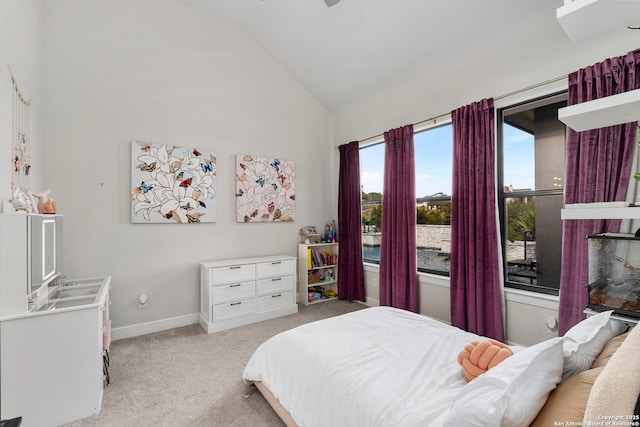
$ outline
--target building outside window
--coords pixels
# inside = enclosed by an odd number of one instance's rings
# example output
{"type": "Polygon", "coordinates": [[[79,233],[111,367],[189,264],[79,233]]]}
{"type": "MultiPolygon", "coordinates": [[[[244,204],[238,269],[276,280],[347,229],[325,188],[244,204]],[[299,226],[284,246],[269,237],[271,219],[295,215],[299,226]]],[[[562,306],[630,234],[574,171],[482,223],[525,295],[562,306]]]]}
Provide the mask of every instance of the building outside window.
{"type": "Polygon", "coordinates": [[[498,180],[499,207],[505,265],[505,286],[557,295],[560,281],[560,266],[562,243],[562,225],[560,214],[563,204],[565,144],[565,125],[558,120],[558,109],[567,105],[565,93],[498,110],[497,117],[498,163],[499,167],[498,180]]]}

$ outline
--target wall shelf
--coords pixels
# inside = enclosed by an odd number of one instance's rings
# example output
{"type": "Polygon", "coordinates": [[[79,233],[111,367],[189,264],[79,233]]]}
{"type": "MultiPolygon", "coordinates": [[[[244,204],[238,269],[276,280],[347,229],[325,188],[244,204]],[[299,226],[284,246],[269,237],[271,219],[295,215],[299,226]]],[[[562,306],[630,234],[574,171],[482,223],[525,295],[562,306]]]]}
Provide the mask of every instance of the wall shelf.
{"type": "Polygon", "coordinates": [[[640,120],[640,89],[634,90],[602,98],[565,107],[558,110],[558,119],[577,132],[600,128],[624,123],[633,122],[640,120]]]}
{"type": "Polygon", "coordinates": [[[640,25],[640,3],[636,1],[622,0],[565,0],[563,5],[557,9],[556,14],[557,19],[574,44],[585,42],[628,27],[640,25]]]}
{"type": "Polygon", "coordinates": [[[599,206],[590,207],[566,208],[561,210],[561,219],[564,220],[587,219],[640,219],[640,206],[613,206],[609,207],[597,205],[599,206]]]}

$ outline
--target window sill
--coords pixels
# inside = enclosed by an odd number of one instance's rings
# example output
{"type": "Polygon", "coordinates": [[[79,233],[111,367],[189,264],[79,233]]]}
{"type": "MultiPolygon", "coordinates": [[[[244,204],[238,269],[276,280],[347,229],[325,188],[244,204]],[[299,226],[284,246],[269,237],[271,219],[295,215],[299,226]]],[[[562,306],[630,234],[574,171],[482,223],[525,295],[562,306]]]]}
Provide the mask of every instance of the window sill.
{"type": "MultiPolygon", "coordinates": [[[[553,310],[558,311],[559,298],[557,295],[553,295],[537,292],[505,287],[504,290],[505,300],[553,310]]],[[[436,274],[418,272],[418,281],[423,282],[442,287],[450,287],[450,277],[436,274]]],[[[364,270],[375,273],[379,272],[379,264],[369,263],[364,262],[364,270]]]]}
{"type": "Polygon", "coordinates": [[[536,307],[540,307],[557,311],[559,308],[559,298],[558,296],[535,292],[505,287],[504,291],[505,295],[505,300],[530,305],[536,307]]]}

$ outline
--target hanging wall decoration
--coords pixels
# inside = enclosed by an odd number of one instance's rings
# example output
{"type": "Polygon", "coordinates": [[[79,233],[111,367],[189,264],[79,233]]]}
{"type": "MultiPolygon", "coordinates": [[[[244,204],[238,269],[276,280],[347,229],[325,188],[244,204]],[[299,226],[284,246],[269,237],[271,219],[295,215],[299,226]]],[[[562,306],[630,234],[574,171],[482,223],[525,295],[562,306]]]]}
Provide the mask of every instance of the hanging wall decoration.
{"type": "Polygon", "coordinates": [[[237,222],[259,222],[294,221],[295,215],[295,169],[294,162],[275,158],[258,157],[249,155],[236,155],[236,196],[237,222]]]}
{"type": "Polygon", "coordinates": [[[9,67],[13,86],[12,129],[12,136],[13,150],[11,159],[12,163],[11,201],[15,211],[24,211],[28,213],[35,212],[30,194],[31,189],[30,184],[31,154],[31,101],[24,98],[19,88],[16,80],[9,67]]]}
{"type": "Polygon", "coordinates": [[[205,150],[175,146],[133,141],[131,145],[132,155],[132,173],[131,218],[132,223],[195,223],[216,221],[216,157],[214,153],[205,150]]]}

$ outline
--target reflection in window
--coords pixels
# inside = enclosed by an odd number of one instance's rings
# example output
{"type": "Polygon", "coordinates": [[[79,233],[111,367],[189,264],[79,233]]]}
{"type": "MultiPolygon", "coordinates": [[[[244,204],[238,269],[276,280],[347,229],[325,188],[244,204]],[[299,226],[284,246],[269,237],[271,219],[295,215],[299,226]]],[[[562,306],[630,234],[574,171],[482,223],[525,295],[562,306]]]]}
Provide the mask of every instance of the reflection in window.
{"type": "Polygon", "coordinates": [[[501,223],[503,232],[506,286],[541,292],[556,294],[559,289],[562,229],[560,214],[563,204],[565,136],[565,125],[557,119],[557,110],[566,105],[566,93],[502,110],[498,114],[502,122],[498,139],[501,149],[500,202],[501,223]]]}

